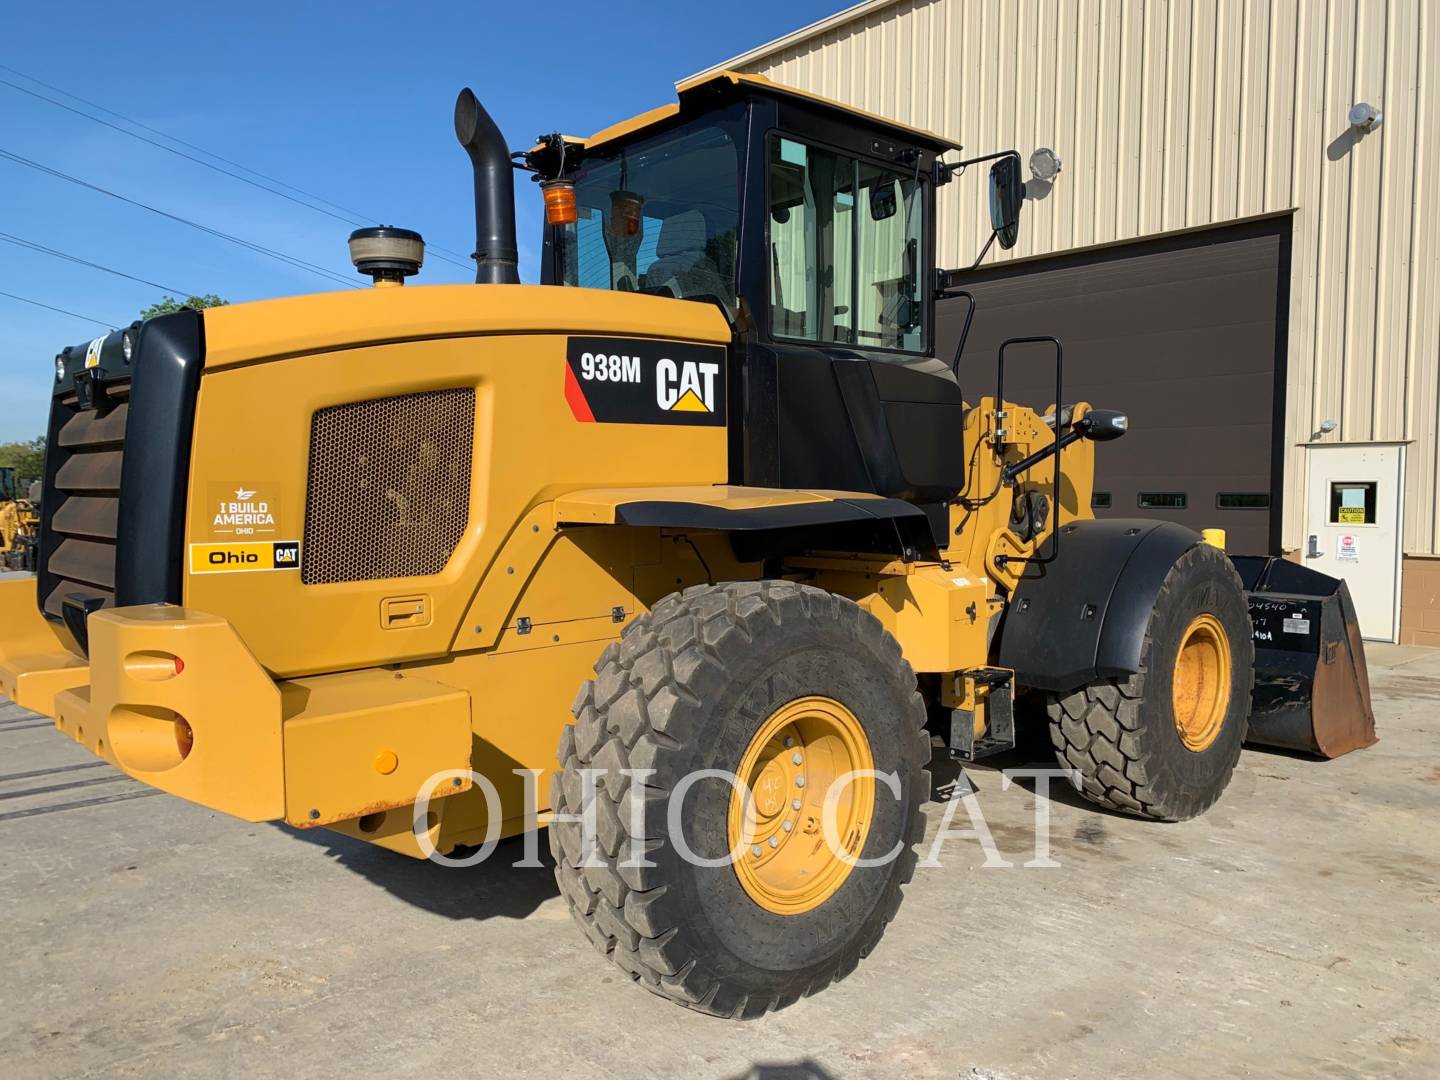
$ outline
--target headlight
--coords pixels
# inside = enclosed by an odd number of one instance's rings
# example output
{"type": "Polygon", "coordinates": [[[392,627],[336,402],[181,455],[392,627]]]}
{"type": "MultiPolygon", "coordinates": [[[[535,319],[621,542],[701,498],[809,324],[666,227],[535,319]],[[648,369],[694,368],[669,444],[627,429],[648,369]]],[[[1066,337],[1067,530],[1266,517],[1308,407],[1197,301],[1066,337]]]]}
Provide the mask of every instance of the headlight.
{"type": "Polygon", "coordinates": [[[66,374],[66,365],[63,355],[57,355],[55,359],[55,364],[56,378],[57,382],[63,382],[66,374]]]}
{"type": "Polygon", "coordinates": [[[128,330],[122,335],[122,347],[124,359],[127,364],[131,361],[133,352],[133,336],[132,331],[128,330]]]}

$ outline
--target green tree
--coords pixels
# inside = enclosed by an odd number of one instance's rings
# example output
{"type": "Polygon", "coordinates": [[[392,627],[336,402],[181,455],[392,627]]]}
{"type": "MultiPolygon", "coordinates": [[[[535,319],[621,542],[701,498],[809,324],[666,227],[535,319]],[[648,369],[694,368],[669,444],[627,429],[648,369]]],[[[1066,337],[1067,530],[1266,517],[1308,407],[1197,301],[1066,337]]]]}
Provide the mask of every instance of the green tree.
{"type": "Polygon", "coordinates": [[[175,312],[184,308],[201,309],[227,305],[229,302],[214,294],[207,294],[202,296],[190,296],[182,301],[168,295],[164,296],[162,300],[143,309],[140,313],[140,319],[149,319],[157,316],[175,312]]]}
{"type": "Polygon", "coordinates": [[[42,478],[44,474],[45,437],[38,437],[32,440],[4,443],[0,443],[0,466],[15,467],[22,491],[29,482],[42,478]]]}

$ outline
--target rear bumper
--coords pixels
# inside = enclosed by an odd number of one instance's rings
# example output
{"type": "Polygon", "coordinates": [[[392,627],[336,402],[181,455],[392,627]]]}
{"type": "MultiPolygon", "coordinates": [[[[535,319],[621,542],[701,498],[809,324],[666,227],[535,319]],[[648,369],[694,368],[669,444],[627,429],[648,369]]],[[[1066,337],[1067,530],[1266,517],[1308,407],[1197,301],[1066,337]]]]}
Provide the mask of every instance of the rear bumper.
{"type": "MultiPolygon", "coordinates": [[[[464,775],[432,786],[432,799],[459,793],[470,788],[471,729],[469,693],[429,681],[379,669],[280,681],[270,678],[226,619],[166,604],[102,610],[89,616],[90,664],[59,650],[56,634],[38,614],[27,635],[10,632],[20,598],[13,589],[0,596],[0,687],[18,703],[51,716],[62,731],[133,778],[196,803],[248,821],[284,820],[299,827],[334,824],[413,804],[436,772],[459,769],[464,775]]],[[[23,601],[35,612],[34,583],[23,601]]]]}
{"type": "Polygon", "coordinates": [[[46,620],[39,612],[37,601],[37,579],[33,576],[0,580],[0,692],[21,706],[51,717],[56,715],[55,699],[59,693],[89,683],[89,664],[70,649],[71,643],[63,628],[46,620]]]}

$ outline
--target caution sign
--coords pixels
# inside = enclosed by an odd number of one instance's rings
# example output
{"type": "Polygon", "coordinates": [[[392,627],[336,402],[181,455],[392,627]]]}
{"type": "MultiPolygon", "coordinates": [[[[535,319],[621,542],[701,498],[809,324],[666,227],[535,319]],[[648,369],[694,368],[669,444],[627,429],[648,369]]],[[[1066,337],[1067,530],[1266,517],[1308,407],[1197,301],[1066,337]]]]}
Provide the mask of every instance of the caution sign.
{"type": "Polygon", "coordinates": [[[573,416],[578,422],[707,426],[724,426],[726,419],[726,351],[725,347],[640,339],[604,338],[568,338],[564,394],[573,416]]]}
{"type": "Polygon", "coordinates": [[[1343,506],[1338,509],[1338,524],[1348,524],[1357,525],[1365,523],[1365,508],[1361,506],[1343,506]]]}
{"type": "Polygon", "coordinates": [[[189,571],[193,574],[222,573],[237,573],[300,569],[300,546],[298,541],[257,541],[253,542],[191,544],[189,550],[189,571]]]}

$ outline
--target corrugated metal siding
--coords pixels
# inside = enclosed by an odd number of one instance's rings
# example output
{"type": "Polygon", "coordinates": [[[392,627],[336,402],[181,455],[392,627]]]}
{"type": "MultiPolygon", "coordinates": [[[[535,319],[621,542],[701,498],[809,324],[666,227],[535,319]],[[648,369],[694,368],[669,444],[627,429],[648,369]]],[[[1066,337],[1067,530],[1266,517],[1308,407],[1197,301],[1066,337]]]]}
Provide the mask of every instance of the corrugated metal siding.
{"type": "MultiPolygon", "coordinates": [[[[1440,396],[1440,5],[1407,0],[900,0],[740,65],[745,69],[961,139],[971,151],[1050,146],[1063,158],[1064,172],[1048,191],[1033,183],[1018,245],[1000,258],[1024,257],[1295,208],[1286,441],[1304,443],[1327,417],[1341,425],[1326,441],[1414,440],[1408,452],[1405,551],[1440,552],[1440,509],[1436,495],[1440,396]],[[1382,128],[1357,140],[1349,132],[1347,109],[1362,99],[1384,110],[1382,128]]],[[[983,173],[976,171],[945,192],[939,217],[942,264],[963,265],[984,242],[983,173]]],[[[1299,546],[1303,527],[1304,453],[1295,447],[1286,461],[1285,543],[1299,546]]]]}

